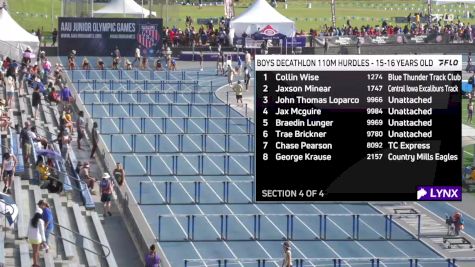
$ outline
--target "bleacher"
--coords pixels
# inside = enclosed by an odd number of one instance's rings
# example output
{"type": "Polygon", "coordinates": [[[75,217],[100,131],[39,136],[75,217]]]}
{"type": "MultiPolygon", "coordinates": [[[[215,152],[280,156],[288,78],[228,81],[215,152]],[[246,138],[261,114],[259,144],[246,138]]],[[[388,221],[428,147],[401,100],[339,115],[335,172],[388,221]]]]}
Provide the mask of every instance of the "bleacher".
{"type": "MultiPolygon", "coordinates": [[[[35,164],[38,158],[37,151],[42,148],[32,140],[33,152],[30,160],[31,166],[27,168],[23,161],[23,153],[19,141],[19,135],[16,131],[10,130],[6,139],[0,139],[4,151],[10,151],[15,154],[18,160],[12,193],[19,210],[18,216],[14,231],[16,235],[8,238],[15,239],[9,241],[15,247],[6,249],[3,236],[0,237],[0,263],[8,262],[15,266],[28,267],[32,265],[31,246],[25,239],[27,235],[28,223],[36,207],[36,203],[41,199],[47,200],[52,209],[56,224],[55,230],[50,238],[50,253],[41,252],[40,265],[45,267],[64,266],[117,266],[99,217],[95,209],[95,204],[88,190],[81,190],[73,184],[74,180],[80,185],[80,179],[69,176],[71,164],[57,159],[53,160],[55,170],[59,175],[59,179],[63,184],[63,194],[50,193],[45,189],[41,189],[37,183],[35,164]],[[90,195],[84,203],[74,203],[71,199],[70,194],[80,194],[83,198],[87,196],[85,192],[90,195]]],[[[37,126],[38,133],[51,141],[54,137],[54,126],[51,119],[56,119],[52,111],[46,114],[50,105],[43,101],[40,119],[32,122],[37,126]]],[[[31,97],[17,97],[12,109],[19,111],[11,114],[18,114],[13,117],[13,121],[22,127],[25,121],[30,120],[31,114],[31,97]]],[[[59,147],[55,143],[54,150],[59,154],[59,147]]],[[[68,157],[74,159],[73,153],[68,157]]]]}

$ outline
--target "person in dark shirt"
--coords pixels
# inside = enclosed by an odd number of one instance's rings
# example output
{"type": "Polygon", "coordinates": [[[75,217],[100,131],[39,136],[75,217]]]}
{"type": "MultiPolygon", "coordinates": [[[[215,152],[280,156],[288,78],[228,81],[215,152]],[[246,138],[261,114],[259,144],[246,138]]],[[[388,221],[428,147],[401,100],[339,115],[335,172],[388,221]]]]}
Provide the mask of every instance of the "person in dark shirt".
{"type": "Polygon", "coordinates": [[[40,90],[40,86],[37,84],[32,95],[32,104],[35,121],[36,120],[38,119],[38,112],[39,106],[41,103],[41,97],[40,90]]]}
{"type": "Polygon", "coordinates": [[[90,157],[92,160],[94,157],[94,155],[97,149],[98,141],[99,135],[98,137],[98,132],[97,130],[98,126],[97,122],[95,122],[93,123],[92,136],[91,140],[92,142],[92,148],[91,152],[90,157]]]}
{"type": "Polygon", "coordinates": [[[56,28],[55,27],[52,33],[52,45],[50,46],[54,46],[55,45],[57,40],[58,32],[56,28]]]}

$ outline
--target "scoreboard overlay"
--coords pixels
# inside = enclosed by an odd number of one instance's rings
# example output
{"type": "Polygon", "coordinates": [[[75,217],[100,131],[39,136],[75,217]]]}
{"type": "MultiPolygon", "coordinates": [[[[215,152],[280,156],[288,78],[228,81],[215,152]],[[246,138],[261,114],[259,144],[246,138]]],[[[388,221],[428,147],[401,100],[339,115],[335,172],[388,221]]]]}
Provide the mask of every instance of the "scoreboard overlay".
{"type": "Polygon", "coordinates": [[[462,167],[461,118],[461,103],[462,71],[462,55],[256,55],[255,66],[255,101],[256,201],[400,201],[431,200],[430,196],[446,200],[461,200],[461,191],[448,198],[448,188],[461,188],[462,167]]]}

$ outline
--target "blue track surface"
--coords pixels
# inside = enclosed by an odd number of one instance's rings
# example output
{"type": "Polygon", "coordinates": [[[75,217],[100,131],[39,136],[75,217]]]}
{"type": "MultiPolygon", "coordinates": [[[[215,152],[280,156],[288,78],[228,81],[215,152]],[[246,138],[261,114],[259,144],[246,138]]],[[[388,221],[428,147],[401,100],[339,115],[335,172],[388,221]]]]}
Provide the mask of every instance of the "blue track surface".
{"type": "MultiPolygon", "coordinates": [[[[409,258],[440,258],[437,254],[397,225],[392,226],[392,240],[386,240],[386,221],[383,215],[367,204],[252,204],[254,159],[253,146],[254,125],[209,93],[226,83],[226,79],[214,75],[214,71],[190,72],[153,73],[149,71],[127,72],[109,71],[105,74],[99,71],[83,72],[75,70],[74,81],[87,79],[87,83],[81,83],[80,94],[89,114],[100,122],[101,136],[116,160],[123,163],[128,175],[127,183],[161,245],[172,266],[183,266],[185,259],[196,259],[188,262],[188,266],[218,266],[216,259],[238,259],[228,261],[228,266],[256,266],[255,258],[281,258],[282,240],[289,237],[289,220],[292,220],[293,258],[303,260],[303,266],[333,266],[332,258],[402,258],[398,260],[382,260],[379,266],[409,266],[409,258]],[[182,80],[193,81],[199,78],[198,86],[183,87],[179,90],[172,89],[178,85],[144,88],[139,81],[128,89],[125,80],[150,79],[151,75],[158,81],[182,80]],[[122,80],[112,87],[105,82],[100,86],[93,87],[93,79],[102,79],[106,75],[108,79],[122,80]],[[353,214],[360,214],[358,231],[359,241],[350,240],[355,234],[353,226],[353,214]],[[321,232],[322,214],[329,214],[326,218],[326,231],[321,232]],[[194,241],[185,240],[192,237],[194,241]]],[[[342,261],[342,266],[371,266],[369,261],[353,260],[342,261]]],[[[448,265],[442,258],[439,262],[419,262],[419,266],[443,267],[448,265]]],[[[267,262],[268,266],[277,266],[280,262],[267,262]]]]}

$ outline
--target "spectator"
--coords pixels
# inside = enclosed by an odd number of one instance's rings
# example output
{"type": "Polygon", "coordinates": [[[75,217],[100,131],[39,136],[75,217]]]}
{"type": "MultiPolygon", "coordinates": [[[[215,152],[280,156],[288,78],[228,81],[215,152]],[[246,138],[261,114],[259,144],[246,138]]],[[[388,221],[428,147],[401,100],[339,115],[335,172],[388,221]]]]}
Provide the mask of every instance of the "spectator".
{"type": "Polygon", "coordinates": [[[113,174],[115,178],[118,183],[119,186],[122,186],[125,180],[125,171],[122,167],[120,163],[121,162],[117,162],[116,164],[116,168],[113,170],[113,174]]]}
{"type": "Polygon", "coordinates": [[[49,101],[57,104],[57,106],[60,102],[60,94],[56,90],[54,86],[53,87],[52,85],[51,90],[48,96],[49,101]]]}
{"type": "Polygon", "coordinates": [[[6,84],[6,90],[8,103],[8,107],[12,108],[11,107],[11,105],[15,89],[15,83],[12,76],[8,76],[6,84]]]}
{"type": "Polygon", "coordinates": [[[79,150],[82,150],[80,141],[85,137],[85,124],[84,117],[84,113],[82,110],[78,112],[78,118],[76,122],[76,126],[78,135],[77,140],[77,145],[79,150]]]}
{"type": "Polygon", "coordinates": [[[83,180],[91,191],[92,195],[96,193],[93,191],[96,180],[95,177],[91,176],[90,173],[90,166],[88,162],[84,163],[79,173],[80,178],[83,180]]]}
{"type": "Polygon", "coordinates": [[[45,149],[46,149],[48,144],[48,140],[44,137],[38,135],[36,130],[36,126],[32,126],[29,133],[30,137],[32,141],[40,143],[38,145],[42,146],[44,150],[45,149]]]}
{"type": "Polygon", "coordinates": [[[49,235],[53,232],[54,228],[54,219],[49,205],[46,201],[42,200],[41,199],[38,203],[38,207],[42,208],[43,213],[42,214],[42,218],[45,224],[45,245],[46,253],[48,253],[48,247],[49,235]]]}
{"type": "Polygon", "coordinates": [[[23,157],[24,165],[28,168],[30,164],[29,162],[31,153],[32,145],[30,137],[30,122],[26,121],[23,129],[21,130],[19,139],[21,144],[23,157]]]}
{"type": "Polygon", "coordinates": [[[41,103],[41,97],[39,84],[38,86],[37,84],[33,92],[32,97],[32,103],[34,119],[37,120],[38,118],[38,114],[39,106],[41,103]]]}
{"type": "Polygon", "coordinates": [[[60,92],[61,100],[60,104],[61,103],[60,107],[59,112],[62,112],[70,108],[70,104],[75,101],[74,100],[71,90],[65,85],[63,85],[60,92]]]}
{"type": "Polygon", "coordinates": [[[62,135],[61,146],[61,154],[63,158],[67,158],[68,152],[69,152],[70,144],[72,140],[72,137],[70,136],[70,132],[68,128],[64,128],[62,135]]]}
{"type": "Polygon", "coordinates": [[[48,184],[47,188],[50,194],[51,193],[61,193],[63,191],[63,187],[61,182],[56,179],[52,179],[48,184]]]}
{"type": "Polygon", "coordinates": [[[71,109],[67,109],[67,110],[63,112],[64,121],[65,123],[65,127],[67,127],[68,128],[70,133],[73,134],[73,121],[71,111],[71,109]]]}
{"type": "Polygon", "coordinates": [[[98,143],[98,141],[99,137],[97,128],[98,126],[97,122],[95,122],[93,123],[92,136],[91,140],[92,144],[92,148],[91,152],[90,157],[92,160],[94,157],[94,155],[97,149],[98,143]]]}
{"type": "Polygon", "coordinates": [[[57,40],[58,32],[56,28],[55,27],[52,33],[52,45],[50,46],[54,46],[55,45],[57,40]]]}
{"type": "Polygon", "coordinates": [[[110,176],[108,173],[104,173],[102,177],[102,180],[100,184],[101,198],[101,202],[105,203],[104,204],[104,218],[106,215],[106,211],[109,216],[112,216],[111,209],[111,203],[113,191],[114,184],[112,180],[111,182],[110,176]]]}
{"type": "Polygon", "coordinates": [[[4,184],[3,193],[7,193],[10,194],[11,192],[11,187],[13,183],[13,176],[14,178],[17,163],[17,159],[16,159],[15,155],[12,154],[8,152],[3,154],[3,159],[1,172],[1,176],[3,179],[4,184]]]}
{"type": "Polygon", "coordinates": [[[29,242],[32,246],[33,252],[33,267],[40,267],[39,262],[39,252],[40,246],[44,246],[46,244],[45,229],[44,222],[42,218],[43,212],[41,208],[37,207],[35,213],[30,221],[28,232],[28,238],[29,242]]]}
{"type": "Polygon", "coordinates": [[[36,169],[38,173],[40,182],[41,188],[45,188],[47,185],[49,180],[50,174],[49,166],[45,163],[42,156],[39,156],[36,165],[36,169]]]}
{"type": "Polygon", "coordinates": [[[160,256],[159,258],[157,251],[156,253],[156,248],[154,244],[153,243],[150,247],[150,251],[146,253],[145,258],[145,267],[159,267],[160,265],[160,256]]]}

